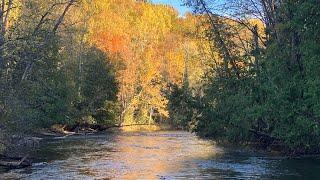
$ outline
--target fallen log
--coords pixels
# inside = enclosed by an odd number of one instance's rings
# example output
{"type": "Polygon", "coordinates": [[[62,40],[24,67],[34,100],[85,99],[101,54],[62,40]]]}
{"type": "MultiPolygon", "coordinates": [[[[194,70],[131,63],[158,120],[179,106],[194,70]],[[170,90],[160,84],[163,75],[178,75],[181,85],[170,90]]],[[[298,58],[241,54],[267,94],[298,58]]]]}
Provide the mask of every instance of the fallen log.
{"type": "Polygon", "coordinates": [[[57,132],[58,131],[53,131],[48,129],[48,130],[40,132],[39,134],[40,136],[53,137],[59,137],[68,136],[76,134],[75,132],[65,131],[65,130],[57,132]]]}
{"type": "Polygon", "coordinates": [[[56,133],[50,132],[41,132],[38,134],[45,136],[59,136],[61,135],[56,133]]]}
{"type": "Polygon", "coordinates": [[[27,167],[31,166],[32,164],[28,159],[27,161],[28,155],[23,157],[24,158],[9,157],[2,155],[0,155],[0,166],[3,166],[11,169],[15,169],[27,167]]]}

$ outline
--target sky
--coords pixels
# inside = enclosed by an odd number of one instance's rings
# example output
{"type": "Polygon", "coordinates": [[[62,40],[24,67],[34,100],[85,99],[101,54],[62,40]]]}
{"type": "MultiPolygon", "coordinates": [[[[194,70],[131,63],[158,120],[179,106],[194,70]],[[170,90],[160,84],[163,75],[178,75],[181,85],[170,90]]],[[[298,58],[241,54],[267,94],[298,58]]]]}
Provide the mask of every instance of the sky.
{"type": "Polygon", "coordinates": [[[181,4],[183,4],[182,0],[152,0],[153,3],[162,4],[168,4],[172,6],[179,11],[180,15],[184,15],[187,11],[191,11],[191,9],[183,5],[181,4]]]}

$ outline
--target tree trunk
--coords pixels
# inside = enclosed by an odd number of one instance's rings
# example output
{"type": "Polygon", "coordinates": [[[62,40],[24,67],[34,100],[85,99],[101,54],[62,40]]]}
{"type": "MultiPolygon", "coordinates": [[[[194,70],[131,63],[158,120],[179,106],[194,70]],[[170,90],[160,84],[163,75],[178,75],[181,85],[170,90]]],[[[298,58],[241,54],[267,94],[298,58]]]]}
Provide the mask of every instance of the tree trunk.
{"type": "Polygon", "coordinates": [[[148,124],[151,125],[152,120],[153,122],[153,118],[154,110],[152,106],[150,109],[150,113],[149,120],[148,124]]]}

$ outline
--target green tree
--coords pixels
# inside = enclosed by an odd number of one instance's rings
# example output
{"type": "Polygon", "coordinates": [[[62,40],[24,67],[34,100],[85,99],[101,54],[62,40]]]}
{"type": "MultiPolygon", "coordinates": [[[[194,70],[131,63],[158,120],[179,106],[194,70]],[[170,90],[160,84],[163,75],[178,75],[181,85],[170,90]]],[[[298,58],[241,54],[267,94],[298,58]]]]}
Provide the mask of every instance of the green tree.
{"type": "MultiPolygon", "coordinates": [[[[224,16],[220,16],[211,11],[208,1],[201,0],[199,1],[189,1],[190,5],[196,8],[197,12],[206,14],[210,27],[207,37],[213,42],[214,50],[220,55],[221,61],[214,59],[214,64],[205,75],[205,79],[202,115],[198,119],[196,130],[201,135],[214,137],[235,142],[258,141],[268,146],[281,143],[287,151],[293,153],[311,153],[318,152],[319,148],[319,96],[318,64],[319,54],[317,50],[320,39],[314,36],[319,32],[319,15],[316,11],[320,4],[313,0],[303,1],[250,1],[255,6],[245,6],[257,8],[261,11],[266,25],[265,41],[260,42],[256,27],[250,29],[250,24],[246,22],[243,15],[241,19],[231,18],[231,22],[238,22],[234,24],[229,22],[230,18],[226,21],[224,16]],[[253,35],[252,44],[245,48],[247,53],[241,53],[234,37],[238,35],[234,29],[239,24],[244,27],[249,28],[253,35]],[[265,47],[258,47],[263,43],[265,47]]],[[[234,9],[235,14],[247,14],[240,7],[245,1],[236,1],[240,6],[234,9]]]]}
{"type": "Polygon", "coordinates": [[[81,88],[80,95],[81,99],[80,103],[78,107],[81,113],[85,117],[92,116],[96,122],[95,123],[108,125],[109,124],[113,124],[118,116],[117,107],[116,100],[117,102],[118,85],[115,78],[115,73],[109,59],[103,52],[93,47],[87,49],[82,58],[84,59],[83,66],[83,81],[81,81],[81,88]]]}

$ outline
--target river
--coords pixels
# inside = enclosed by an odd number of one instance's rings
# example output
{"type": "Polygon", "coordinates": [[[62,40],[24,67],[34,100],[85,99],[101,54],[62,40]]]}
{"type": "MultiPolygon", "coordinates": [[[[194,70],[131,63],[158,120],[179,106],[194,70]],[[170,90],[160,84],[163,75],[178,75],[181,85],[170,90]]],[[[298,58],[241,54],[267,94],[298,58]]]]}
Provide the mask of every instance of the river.
{"type": "Polygon", "coordinates": [[[157,132],[129,132],[103,133],[94,135],[80,136],[73,136],[61,139],[50,139],[42,142],[32,156],[37,158],[31,168],[12,170],[8,171],[4,169],[0,170],[0,179],[149,179],[241,179],[315,179],[320,176],[320,158],[303,158],[291,159],[263,154],[246,150],[241,148],[220,147],[211,141],[201,139],[191,133],[180,131],[161,131],[157,132]]]}

